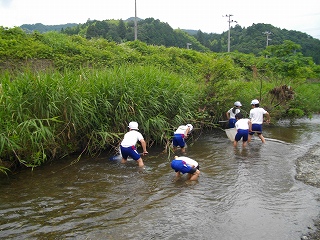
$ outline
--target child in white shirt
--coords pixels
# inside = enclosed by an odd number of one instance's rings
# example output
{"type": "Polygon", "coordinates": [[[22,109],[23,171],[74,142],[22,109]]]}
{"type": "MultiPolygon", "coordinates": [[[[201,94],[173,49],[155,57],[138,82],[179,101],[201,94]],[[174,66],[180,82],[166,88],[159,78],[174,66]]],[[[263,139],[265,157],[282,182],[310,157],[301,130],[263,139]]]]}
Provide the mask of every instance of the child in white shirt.
{"type": "Polygon", "coordinates": [[[234,147],[236,147],[239,140],[240,141],[242,137],[243,144],[242,142],[242,145],[245,148],[248,140],[249,131],[251,131],[252,127],[252,125],[250,119],[244,118],[243,119],[243,115],[240,113],[239,113],[235,115],[236,119],[235,128],[237,129],[237,133],[235,137],[234,144],[233,142],[234,147]]]}

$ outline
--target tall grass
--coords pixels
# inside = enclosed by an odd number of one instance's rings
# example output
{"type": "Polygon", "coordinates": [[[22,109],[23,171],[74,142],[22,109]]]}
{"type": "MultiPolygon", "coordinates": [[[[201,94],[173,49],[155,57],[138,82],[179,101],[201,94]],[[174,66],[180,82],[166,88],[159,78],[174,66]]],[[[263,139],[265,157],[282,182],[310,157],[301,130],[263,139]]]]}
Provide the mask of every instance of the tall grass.
{"type": "Polygon", "coordinates": [[[299,84],[295,89],[296,95],[295,93],[295,98],[290,104],[291,109],[292,107],[292,111],[289,112],[290,117],[296,117],[294,114],[294,110],[302,110],[303,112],[302,114],[310,117],[315,113],[319,113],[320,100],[319,96],[320,90],[320,84],[317,80],[317,82],[299,84]]]}
{"type": "Polygon", "coordinates": [[[76,71],[65,71],[61,73],[57,71],[36,73],[29,71],[14,76],[7,74],[1,75],[0,112],[1,124],[0,145],[0,158],[9,161],[17,161],[27,166],[37,166],[50,159],[58,158],[76,152],[84,152],[92,155],[117,146],[123,135],[128,129],[128,122],[137,121],[143,134],[149,144],[162,144],[167,142],[174,128],[182,123],[195,122],[194,114],[199,105],[201,90],[196,82],[192,79],[183,77],[156,67],[148,66],[141,67],[133,65],[125,65],[111,69],[106,68],[101,70],[83,69],[76,71]]]}

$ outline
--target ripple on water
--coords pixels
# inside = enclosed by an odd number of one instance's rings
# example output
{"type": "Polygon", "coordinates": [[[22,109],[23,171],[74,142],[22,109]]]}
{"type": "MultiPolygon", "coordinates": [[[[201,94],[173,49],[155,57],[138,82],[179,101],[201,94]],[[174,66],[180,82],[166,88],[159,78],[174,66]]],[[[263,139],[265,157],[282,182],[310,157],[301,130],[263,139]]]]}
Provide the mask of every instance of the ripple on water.
{"type": "Polygon", "coordinates": [[[236,239],[257,240],[282,239],[299,240],[312,224],[320,209],[318,201],[319,189],[304,184],[295,179],[295,160],[302,155],[317,141],[320,130],[318,120],[315,121],[316,127],[311,124],[306,119],[292,126],[266,127],[263,132],[268,141],[263,145],[257,137],[244,149],[240,145],[235,149],[223,131],[215,131],[204,135],[188,146],[186,155],[199,161],[201,174],[198,182],[189,182],[183,177],[178,181],[172,181],[175,173],[170,166],[171,156],[149,149],[150,154],[143,159],[147,167],[141,171],[133,161],[121,165],[119,161],[109,161],[109,156],[92,159],[83,159],[71,166],[66,163],[59,163],[29,171],[22,172],[11,179],[1,182],[0,227],[0,237],[4,239],[21,239],[21,235],[28,239],[192,239],[236,239]]]}

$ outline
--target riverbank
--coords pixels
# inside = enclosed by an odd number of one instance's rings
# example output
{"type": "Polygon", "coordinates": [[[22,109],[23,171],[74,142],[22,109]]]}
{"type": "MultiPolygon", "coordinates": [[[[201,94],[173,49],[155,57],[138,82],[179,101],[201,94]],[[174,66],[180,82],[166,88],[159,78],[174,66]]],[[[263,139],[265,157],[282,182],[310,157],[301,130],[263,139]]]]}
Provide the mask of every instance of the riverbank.
{"type": "MultiPolygon", "coordinates": [[[[296,179],[301,181],[307,184],[315,187],[320,188],[320,142],[309,149],[309,151],[303,156],[297,159],[296,164],[296,169],[297,173],[296,175],[296,179]]],[[[310,233],[307,234],[301,237],[302,240],[319,240],[320,238],[320,213],[318,219],[314,219],[314,227],[310,229],[310,233]]],[[[319,202],[320,204],[320,198],[319,200],[318,198],[319,202]]]]}

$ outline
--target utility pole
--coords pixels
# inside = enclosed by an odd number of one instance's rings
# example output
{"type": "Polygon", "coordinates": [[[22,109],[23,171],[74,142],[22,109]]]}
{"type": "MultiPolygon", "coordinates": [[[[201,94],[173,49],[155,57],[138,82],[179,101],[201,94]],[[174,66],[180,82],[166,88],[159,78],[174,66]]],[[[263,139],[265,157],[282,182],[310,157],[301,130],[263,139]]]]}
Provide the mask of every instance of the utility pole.
{"type": "Polygon", "coordinates": [[[135,1],[135,12],[134,27],[134,40],[137,40],[137,11],[136,0],[135,1]]]}
{"type": "Polygon", "coordinates": [[[193,44],[189,43],[187,43],[187,49],[191,49],[189,47],[193,44]]]}
{"type": "Polygon", "coordinates": [[[264,31],[266,32],[263,32],[264,35],[265,33],[267,37],[266,42],[266,46],[267,48],[269,44],[268,44],[270,40],[273,40],[268,37],[272,34],[272,33],[268,31],[264,31]]]}
{"type": "Polygon", "coordinates": [[[230,19],[232,17],[230,16],[234,16],[231,14],[227,14],[224,16],[222,17],[228,17],[229,28],[228,35],[228,52],[230,52],[230,28],[231,22],[237,23],[238,22],[230,19]]]}

